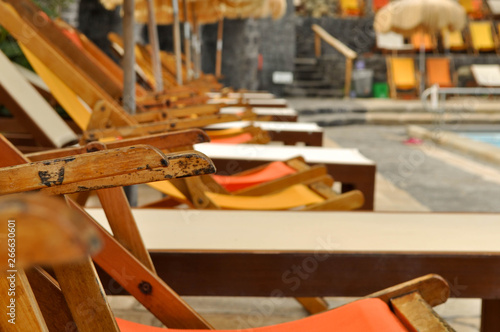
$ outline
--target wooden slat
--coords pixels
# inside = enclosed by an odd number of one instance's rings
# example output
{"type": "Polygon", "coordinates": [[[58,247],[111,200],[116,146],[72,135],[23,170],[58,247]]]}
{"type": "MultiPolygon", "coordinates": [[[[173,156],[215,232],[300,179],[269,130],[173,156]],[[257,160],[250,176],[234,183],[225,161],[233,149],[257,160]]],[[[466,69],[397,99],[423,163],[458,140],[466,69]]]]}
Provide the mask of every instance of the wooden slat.
{"type": "Polygon", "coordinates": [[[45,271],[39,268],[33,268],[26,270],[27,276],[45,321],[50,332],[56,332],[63,331],[74,326],[74,321],[65,299],[57,282],[45,271]]]}
{"type": "Polygon", "coordinates": [[[69,308],[70,308],[75,324],[79,331],[84,332],[106,332],[119,331],[116,321],[103,291],[99,280],[96,276],[96,272],[91,260],[88,258],[85,260],[63,265],[54,266],[54,271],[69,308]]]}
{"type": "MultiPolygon", "coordinates": [[[[208,136],[201,129],[191,129],[187,130],[157,134],[144,137],[139,137],[114,141],[105,143],[106,149],[115,149],[134,145],[145,144],[153,146],[163,151],[169,149],[188,146],[209,141],[208,136]]],[[[86,152],[86,147],[74,147],[70,148],[60,149],[34,153],[26,154],[27,158],[32,161],[37,161],[60,158],[74,155],[84,153],[86,152]]]]}
{"type": "Polygon", "coordinates": [[[124,246],[128,250],[147,268],[151,271],[155,272],[154,266],[143,242],[134,218],[131,212],[129,204],[122,188],[110,188],[97,191],[98,196],[112,230],[114,238],[124,246]]]}
{"type": "Polygon", "coordinates": [[[36,190],[63,184],[77,182],[83,179],[96,179],[114,175],[130,173],[136,170],[151,169],[168,165],[166,157],[161,151],[149,146],[143,145],[141,146],[123,148],[74,156],[22,165],[14,166],[7,168],[0,169],[0,194],[5,194],[23,191],[36,190]]]}
{"type": "Polygon", "coordinates": [[[237,121],[241,119],[237,116],[228,114],[220,114],[216,115],[208,116],[192,119],[177,119],[164,121],[156,123],[150,123],[141,125],[125,127],[118,127],[101,130],[92,130],[85,133],[83,139],[87,141],[91,141],[111,137],[121,137],[125,138],[137,136],[154,134],[167,131],[180,130],[184,129],[199,128],[215,123],[237,121]]]}
{"type": "Polygon", "coordinates": [[[0,291],[2,295],[0,298],[0,304],[5,313],[0,320],[0,329],[3,331],[22,331],[45,332],[49,331],[43,319],[43,316],[39,308],[26,276],[23,270],[19,269],[16,273],[4,272],[0,273],[0,291]],[[11,280],[15,280],[15,287],[11,287],[11,280]],[[8,279],[6,278],[14,276],[14,279],[8,279]],[[12,312],[9,306],[14,306],[12,312]],[[12,316],[7,314],[13,312],[12,316]],[[14,288],[14,293],[11,292],[14,288]]]}

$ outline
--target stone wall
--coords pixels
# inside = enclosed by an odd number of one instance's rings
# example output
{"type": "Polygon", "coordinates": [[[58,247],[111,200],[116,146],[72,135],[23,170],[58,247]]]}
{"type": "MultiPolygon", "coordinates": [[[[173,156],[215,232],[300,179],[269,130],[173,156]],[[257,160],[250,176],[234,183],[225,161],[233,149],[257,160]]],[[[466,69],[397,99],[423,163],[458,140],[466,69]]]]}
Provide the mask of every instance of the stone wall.
{"type": "Polygon", "coordinates": [[[296,44],[295,23],[295,16],[293,0],[287,0],[287,11],[284,17],[274,22],[271,18],[260,20],[259,25],[261,36],[261,40],[259,52],[262,57],[262,67],[259,73],[259,89],[268,91],[278,95],[282,95],[285,86],[280,84],[274,84],[272,81],[273,72],[278,71],[293,72],[295,59],[296,44]]]}

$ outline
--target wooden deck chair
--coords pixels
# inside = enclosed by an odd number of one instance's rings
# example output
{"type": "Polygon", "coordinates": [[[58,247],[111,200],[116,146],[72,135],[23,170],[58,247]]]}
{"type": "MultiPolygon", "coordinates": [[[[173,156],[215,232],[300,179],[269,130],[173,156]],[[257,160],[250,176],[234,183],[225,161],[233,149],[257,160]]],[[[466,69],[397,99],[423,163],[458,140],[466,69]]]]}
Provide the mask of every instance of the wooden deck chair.
{"type": "Polygon", "coordinates": [[[481,0],[459,0],[459,2],[462,6],[466,12],[469,17],[473,19],[481,19],[484,17],[483,6],[483,1],[481,0]]]}
{"type": "Polygon", "coordinates": [[[488,21],[480,21],[478,22],[469,22],[469,29],[471,41],[471,45],[475,54],[482,52],[489,52],[493,51],[498,52],[498,41],[496,35],[493,31],[492,23],[488,21]]]}
{"type": "Polygon", "coordinates": [[[414,50],[419,51],[421,48],[423,43],[424,50],[427,52],[437,52],[437,42],[435,36],[428,33],[419,32],[415,32],[411,37],[411,42],[413,46],[414,50]]]}
{"type": "Polygon", "coordinates": [[[500,65],[471,65],[471,71],[475,80],[477,85],[485,87],[496,87],[500,86],[500,65]]]}
{"type": "Polygon", "coordinates": [[[444,29],[441,31],[441,35],[443,43],[443,48],[450,51],[457,51],[455,52],[467,51],[468,47],[466,42],[464,41],[464,37],[462,32],[460,31],[449,31],[448,29],[444,29]]]}
{"type": "Polygon", "coordinates": [[[439,85],[441,87],[452,87],[456,86],[452,77],[451,70],[451,62],[450,58],[426,58],[426,82],[427,86],[431,86],[435,84],[439,85]]]}
{"type": "Polygon", "coordinates": [[[386,5],[391,1],[389,0],[373,0],[372,3],[372,8],[375,13],[386,5]]]}
{"type": "Polygon", "coordinates": [[[7,107],[11,114],[24,126],[28,133],[34,136],[37,146],[49,148],[61,147],[70,144],[75,144],[78,140],[78,138],[71,128],[57,115],[53,109],[40,95],[31,84],[27,82],[17,69],[4,54],[0,52],[0,85],[0,103],[7,107]],[[50,130],[44,130],[41,128],[50,128],[50,130]]]}
{"type": "MultiPolygon", "coordinates": [[[[267,332],[292,331],[329,331],[333,328],[339,332],[358,331],[388,331],[401,332],[411,330],[454,331],[430,308],[446,301],[450,292],[448,285],[445,280],[436,275],[428,275],[369,295],[362,299],[330,311],[293,322],[249,330],[267,332]]],[[[22,294],[29,305],[24,307],[25,320],[19,322],[20,330],[28,329],[38,331],[44,331],[51,327],[68,326],[68,319],[78,331],[87,332],[105,328],[105,331],[143,331],[158,332],[164,329],[150,327],[120,319],[115,319],[104,296],[104,291],[90,260],[85,260],[74,264],[55,264],[54,269],[58,278],[57,282],[39,269],[29,273],[29,279],[20,272],[22,283],[19,288],[23,289],[22,294]],[[94,314],[93,319],[88,319],[80,308],[85,300],[96,299],[92,306],[100,309],[94,314]],[[49,290],[42,288],[48,281],[52,286],[49,290]],[[79,273],[79,277],[70,282],[70,277],[74,277],[79,273]],[[45,298],[50,295],[50,304],[45,298]],[[47,309],[52,305],[52,311],[47,309]]],[[[132,293],[139,300],[170,329],[181,328],[185,331],[200,331],[212,327],[198,315],[171,289],[155,277],[153,272],[136,259],[82,210],[77,208],[72,201],[68,201],[87,223],[86,227],[93,227],[101,237],[103,244],[101,252],[94,254],[94,261],[108,271],[118,263],[135,273],[127,276],[131,282],[124,284],[136,284],[132,281],[141,280],[134,276],[140,272],[142,279],[141,285],[147,282],[150,287],[138,287],[142,292],[136,291],[132,293]],[[170,300],[161,305],[161,298],[170,300]]],[[[1,281],[0,289],[8,291],[7,281],[1,281]]],[[[1,324],[5,327],[7,323],[5,319],[1,324]]],[[[48,241],[46,236],[41,241],[48,241]]],[[[70,235],[77,236],[75,231],[70,235]]]]}
{"type": "Polygon", "coordinates": [[[398,98],[398,94],[403,92],[408,95],[408,91],[413,96],[417,95],[419,85],[418,76],[415,67],[414,58],[392,57],[387,57],[387,63],[388,81],[392,98],[398,98]]]}
{"type": "Polygon", "coordinates": [[[413,45],[405,43],[403,35],[393,32],[389,32],[387,33],[376,33],[376,47],[383,52],[392,52],[409,51],[413,50],[413,45]]]}
{"type": "Polygon", "coordinates": [[[341,17],[342,16],[361,16],[363,12],[363,3],[359,0],[341,0],[339,4],[340,4],[341,17]]]}
{"type": "Polygon", "coordinates": [[[26,48],[31,50],[39,56],[43,54],[41,61],[48,66],[50,70],[58,75],[73,91],[77,91],[85,102],[92,108],[95,106],[96,100],[103,100],[116,107],[118,101],[121,97],[123,85],[115,77],[111,77],[91,59],[83,56],[85,52],[80,49],[69,40],[64,43],[64,47],[56,47],[65,39],[67,39],[66,35],[57,28],[54,23],[47,18],[44,18],[40,10],[29,3],[25,6],[16,1],[12,3],[24,16],[21,16],[11,8],[4,4],[5,15],[2,16],[2,20],[8,25],[10,30],[21,40],[21,44],[25,43],[26,48]],[[23,40],[23,33],[18,29],[22,26],[25,29],[30,29],[34,35],[38,36],[40,40],[33,41],[34,38],[27,40],[23,40]],[[31,21],[40,14],[47,23],[42,26],[31,21]],[[45,35],[52,38],[46,39],[45,35]],[[64,71],[68,71],[65,75],[64,71]],[[73,77],[69,77],[70,73],[73,77]]]}
{"type": "MultiPolygon", "coordinates": [[[[165,156],[157,150],[144,146],[130,147],[129,144],[146,142],[161,144],[160,148],[171,148],[176,145],[184,145],[186,137],[179,137],[180,142],[171,139],[169,143],[159,137],[144,139],[137,139],[112,143],[108,146],[117,149],[74,156],[88,151],[89,149],[102,147],[94,145],[84,148],[69,148],[52,152],[45,152],[32,155],[30,160],[38,160],[38,162],[22,166],[18,166],[16,171],[17,176],[16,181],[22,181],[18,186],[1,186],[6,181],[13,180],[7,175],[13,172],[13,168],[5,169],[0,186],[0,194],[38,189],[51,194],[66,194],[105,188],[120,185],[129,185],[187,176],[191,174],[204,175],[215,170],[212,164],[202,154],[189,152],[165,156]],[[99,164],[99,160],[106,161],[115,167],[106,171],[96,169],[96,174],[92,173],[93,169],[83,172],[83,174],[72,172],[72,168],[87,164],[106,166],[108,164],[99,164]],[[37,172],[52,175],[40,183],[36,180],[37,176],[33,174],[33,170],[37,172]],[[61,170],[57,171],[62,164],[65,171],[61,180],[61,170]],[[46,160],[47,157],[57,157],[52,160],[46,160]],[[35,163],[43,165],[41,170],[35,163]],[[68,173],[77,179],[69,178],[68,173]],[[55,181],[50,180],[57,177],[55,181]]],[[[0,160],[0,166],[8,166],[26,161],[14,147],[0,135],[0,146],[6,158],[0,160]]],[[[312,313],[326,309],[326,302],[321,299],[298,298],[297,300],[308,310],[312,313]]],[[[167,186],[168,182],[156,182],[154,188],[163,189],[167,186]]],[[[314,174],[308,171],[309,176],[314,174]]],[[[179,136],[177,133],[171,136],[179,136]]]]}

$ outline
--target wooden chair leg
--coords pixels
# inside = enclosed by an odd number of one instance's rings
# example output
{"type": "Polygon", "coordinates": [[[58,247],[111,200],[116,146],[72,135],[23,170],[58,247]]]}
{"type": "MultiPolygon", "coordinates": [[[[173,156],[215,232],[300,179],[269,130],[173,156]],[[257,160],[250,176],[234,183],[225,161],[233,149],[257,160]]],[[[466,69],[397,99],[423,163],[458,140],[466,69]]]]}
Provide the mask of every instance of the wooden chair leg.
{"type": "Polygon", "coordinates": [[[23,270],[19,269],[15,272],[6,272],[0,274],[0,305],[8,314],[0,319],[0,330],[5,331],[22,331],[45,332],[49,331],[44,321],[43,316],[37,303],[27,277],[23,270]]]}
{"type": "Polygon", "coordinates": [[[100,331],[105,332],[119,331],[116,321],[109,305],[105,297],[106,295],[98,278],[96,278],[97,273],[90,258],[87,258],[83,261],[53,267],[59,284],[70,309],[76,326],[80,332],[96,332],[100,331]]]}
{"type": "Polygon", "coordinates": [[[40,268],[31,268],[26,270],[26,274],[41,311],[44,319],[49,331],[71,331],[74,325],[74,321],[65,299],[57,282],[54,278],[45,271],[40,268]]]}

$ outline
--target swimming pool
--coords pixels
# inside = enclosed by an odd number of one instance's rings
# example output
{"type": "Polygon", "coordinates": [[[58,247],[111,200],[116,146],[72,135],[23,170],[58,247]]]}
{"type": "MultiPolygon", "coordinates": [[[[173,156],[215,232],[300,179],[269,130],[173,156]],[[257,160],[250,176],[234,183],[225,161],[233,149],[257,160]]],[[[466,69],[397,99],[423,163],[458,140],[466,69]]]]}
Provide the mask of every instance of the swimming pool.
{"type": "Polygon", "coordinates": [[[461,132],[460,135],[476,141],[477,141],[490,144],[496,146],[496,147],[500,147],[500,131],[499,133],[495,132],[461,132]]]}

